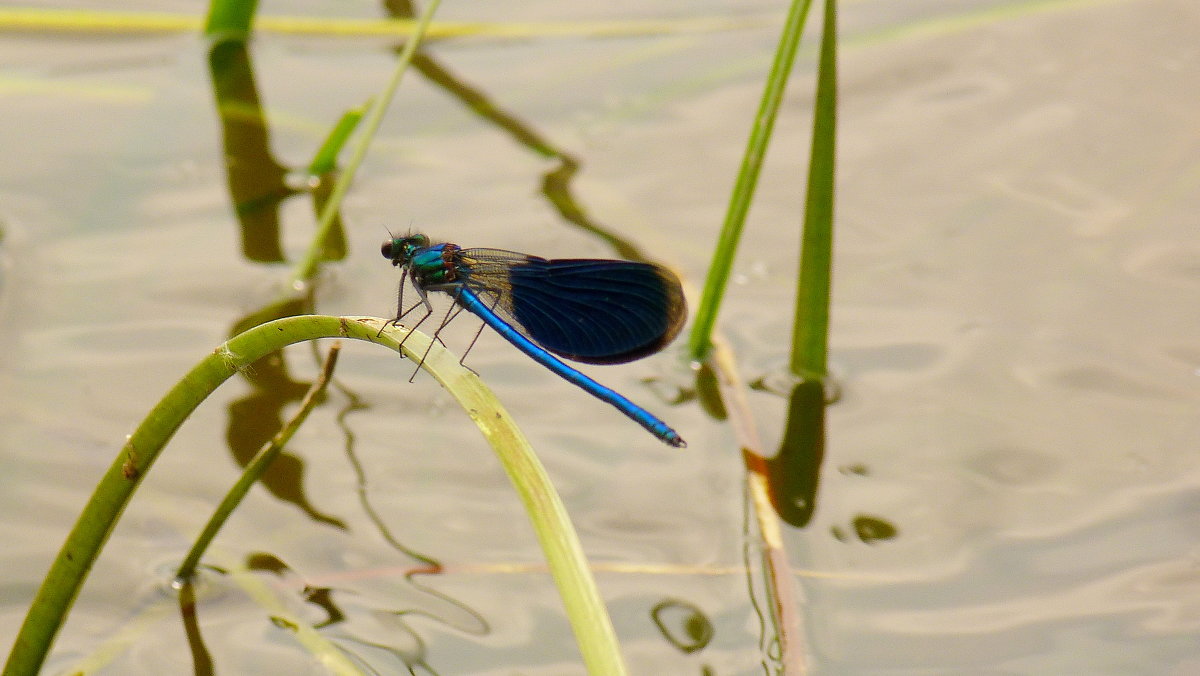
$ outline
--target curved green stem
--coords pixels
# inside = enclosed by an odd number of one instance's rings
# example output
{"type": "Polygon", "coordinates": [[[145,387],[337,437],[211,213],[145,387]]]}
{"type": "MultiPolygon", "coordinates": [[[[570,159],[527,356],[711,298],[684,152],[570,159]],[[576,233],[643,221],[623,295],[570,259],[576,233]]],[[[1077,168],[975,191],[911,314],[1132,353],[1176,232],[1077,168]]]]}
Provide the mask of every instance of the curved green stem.
{"type": "MultiPolygon", "coordinates": [[[[34,676],[39,670],[62,623],[93,564],[137,486],[175,432],[196,407],[235,372],[290,344],[320,338],[349,338],[400,348],[397,337],[405,337],[403,353],[417,360],[429,349],[429,338],[397,327],[380,332],[385,322],[379,318],[305,315],[276,320],[253,328],[227,341],[193,368],[149,413],[125,444],[101,480],[54,561],[29,610],[4,669],[3,676],[34,676]]],[[[495,450],[527,510],[564,603],[590,674],[625,674],[611,624],[563,506],[527,441],[489,389],[449,351],[435,345],[424,358],[423,365],[461,404],[495,450]]]]}
{"type": "Polygon", "coordinates": [[[299,409],[244,467],[243,472],[213,513],[176,572],[177,582],[190,582],[201,559],[208,547],[228,518],[281,452],[315,407],[321,395],[326,389],[336,364],[341,344],[339,340],[331,347],[318,378],[309,389],[303,398],[299,409]]]}

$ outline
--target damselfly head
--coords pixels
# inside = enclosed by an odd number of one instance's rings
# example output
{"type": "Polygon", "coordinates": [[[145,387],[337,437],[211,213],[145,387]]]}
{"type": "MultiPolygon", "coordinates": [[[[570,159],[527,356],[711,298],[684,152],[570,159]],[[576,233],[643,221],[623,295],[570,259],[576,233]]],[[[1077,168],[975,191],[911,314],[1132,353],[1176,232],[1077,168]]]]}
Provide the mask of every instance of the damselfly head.
{"type": "Polygon", "coordinates": [[[429,239],[426,235],[418,233],[397,237],[393,236],[390,240],[385,240],[381,247],[381,252],[384,257],[392,261],[393,265],[399,266],[407,264],[412,258],[413,252],[417,249],[429,246],[429,239]]]}

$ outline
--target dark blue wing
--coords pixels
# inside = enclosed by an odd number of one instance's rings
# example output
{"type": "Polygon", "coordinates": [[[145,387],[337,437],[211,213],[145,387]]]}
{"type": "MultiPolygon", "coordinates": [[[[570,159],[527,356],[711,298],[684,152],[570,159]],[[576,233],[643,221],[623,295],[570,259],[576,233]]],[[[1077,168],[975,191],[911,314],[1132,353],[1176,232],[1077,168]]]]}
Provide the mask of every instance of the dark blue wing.
{"type": "Polygon", "coordinates": [[[574,361],[603,364],[631,361],[660,350],[678,334],[686,318],[686,305],[678,279],[667,268],[647,263],[616,260],[576,259],[545,259],[496,249],[466,249],[455,252],[464,276],[463,282],[478,293],[499,315],[544,349],[574,361]]]}

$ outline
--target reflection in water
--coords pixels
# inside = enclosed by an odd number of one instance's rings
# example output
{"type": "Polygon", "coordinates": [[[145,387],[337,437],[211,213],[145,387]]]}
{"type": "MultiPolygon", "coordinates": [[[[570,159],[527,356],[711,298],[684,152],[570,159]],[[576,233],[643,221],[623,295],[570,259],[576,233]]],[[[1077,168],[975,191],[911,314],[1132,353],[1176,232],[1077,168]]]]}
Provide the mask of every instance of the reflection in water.
{"type": "Polygon", "coordinates": [[[797,382],[791,391],[785,432],[777,456],[768,459],[745,450],[744,459],[748,468],[767,477],[771,502],[780,518],[790,525],[799,528],[807,525],[814,511],[825,441],[825,389],[822,382],[814,379],[797,382]]]}
{"type": "Polygon", "coordinates": [[[216,99],[218,116],[221,122],[225,163],[229,188],[236,214],[241,226],[243,254],[249,261],[280,262],[283,258],[280,236],[278,204],[293,192],[284,183],[286,171],[272,156],[269,149],[269,140],[245,43],[233,40],[214,43],[209,54],[209,63],[216,99]]]}
{"type": "MultiPolygon", "coordinates": [[[[292,379],[282,354],[274,353],[261,359],[242,372],[242,377],[254,388],[250,394],[229,404],[229,420],[225,440],[239,465],[243,467],[252,460],[260,448],[274,437],[283,426],[285,407],[304,398],[311,384],[292,379]]],[[[259,480],[277,498],[294,504],[315,521],[345,529],[342,519],[319,512],[309,501],[303,487],[304,461],[296,456],[285,452],[280,454],[259,480]]],[[[240,320],[231,330],[231,335],[236,335],[252,327],[273,319],[311,312],[311,294],[303,298],[286,300],[267,307],[240,320]]]]}
{"type": "Polygon", "coordinates": [[[654,606],[651,610],[652,620],[667,641],[681,652],[692,653],[700,651],[710,643],[714,634],[713,625],[700,609],[686,601],[675,599],[665,599],[654,606]]]}
{"type": "MultiPolygon", "coordinates": [[[[216,41],[209,52],[209,64],[222,132],[226,167],[231,196],[241,227],[244,256],[251,261],[278,262],[283,260],[279,215],[279,203],[296,192],[285,185],[286,169],[273,159],[269,147],[269,138],[246,45],[240,40],[216,41]]],[[[283,408],[302,398],[310,385],[290,378],[282,352],[261,359],[241,374],[255,388],[252,394],[230,404],[226,439],[237,462],[244,467],[263,445],[279,431],[283,423],[283,408]]],[[[285,453],[280,455],[260,480],[274,496],[296,505],[315,521],[344,528],[343,520],[320,512],[309,502],[303,487],[304,463],[299,457],[285,453]]],[[[267,321],[312,312],[312,287],[304,295],[275,302],[237,321],[231,330],[231,336],[267,321]]],[[[336,223],[325,253],[332,258],[345,257],[344,230],[336,223]]],[[[328,181],[317,182],[318,192],[314,196],[315,207],[320,210],[328,193],[328,181]]]]}
{"type": "MultiPolygon", "coordinates": [[[[370,673],[392,673],[391,665],[402,665],[406,672],[412,674],[434,674],[438,673],[426,661],[427,654],[426,643],[415,630],[403,620],[408,615],[417,615],[440,621],[438,617],[423,612],[382,610],[367,616],[384,626],[384,632],[388,637],[388,644],[362,639],[357,634],[370,634],[370,630],[358,631],[352,626],[354,622],[334,599],[335,594],[343,593],[353,598],[356,594],[332,587],[303,584],[300,593],[304,601],[324,611],[326,618],[311,625],[316,630],[343,624],[338,633],[327,636],[370,673]]],[[[246,564],[249,569],[269,572],[281,578],[297,575],[287,564],[272,554],[258,552],[247,555],[246,564]]],[[[274,616],[271,621],[282,628],[293,631],[297,628],[285,618],[274,616]]]]}
{"type": "MultiPolygon", "coordinates": [[[[894,539],[898,531],[895,525],[881,518],[859,515],[851,522],[851,528],[858,540],[867,544],[874,544],[876,541],[894,539]]],[[[845,543],[851,542],[852,537],[848,529],[838,525],[834,525],[830,529],[832,536],[839,541],[845,543]]]]}
{"type": "MultiPolygon", "coordinates": [[[[225,165],[230,194],[241,229],[243,253],[247,260],[259,262],[284,262],[279,219],[279,206],[286,199],[299,193],[286,183],[289,171],[275,160],[270,150],[269,137],[247,49],[242,41],[228,40],[215,43],[209,53],[209,63],[222,133],[225,165]]],[[[340,260],[345,258],[347,247],[340,218],[336,218],[323,253],[326,260],[340,260]]],[[[314,182],[313,201],[318,215],[323,207],[333,182],[328,175],[314,182]]]]}
{"type": "Polygon", "coordinates": [[[277,557],[271,554],[263,552],[256,552],[249,554],[246,558],[246,567],[250,570],[269,572],[279,577],[283,577],[290,569],[287,564],[277,557]]]}
{"type": "Polygon", "coordinates": [[[898,532],[895,525],[881,518],[863,515],[854,518],[853,525],[856,533],[860,541],[869,544],[882,540],[894,539],[898,532]]]}
{"type": "Polygon", "coordinates": [[[394,668],[403,668],[404,672],[413,676],[420,674],[435,676],[439,674],[426,660],[427,646],[415,633],[409,633],[407,637],[414,641],[414,645],[403,650],[391,645],[348,637],[340,637],[338,641],[339,647],[354,658],[365,669],[366,673],[377,674],[399,673],[394,668]]]}
{"type": "Polygon", "coordinates": [[[178,596],[181,618],[193,663],[193,673],[197,676],[210,676],[214,673],[212,660],[200,633],[196,610],[194,588],[191,580],[185,580],[180,584],[178,596]]]}
{"type": "Polygon", "coordinates": [[[345,615],[342,611],[334,602],[332,596],[333,589],[328,587],[316,587],[304,586],[304,596],[306,601],[324,610],[327,615],[326,619],[312,625],[317,629],[345,621],[345,615]]]}
{"type": "MultiPolygon", "coordinates": [[[[490,629],[486,619],[478,612],[449,595],[424,585],[417,580],[420,575],[438,575],[444,571],[440,561],[408,547],[398,540],[371,503],[366,473],[355,451],[357,436],[346,420],[351,413],[369,408],[354,393],[335,382],[333,386],[347,396],[348,404],[338,414],[337,423],[342,430],[346,441],[345,453],[356,474],[356,487],[359,500],[364,512],[375,526],[378,533],[392,548],[421,564],[405,574],[405,579],[415,588],[430,596],[443,602],[443,606],[436,615],[419,611],[393,611],[397,619],[407,615],[423,615],[441,623],[448,624],[465,633],[484,636],[490,629]]],[[[410,630],[414,639],[418,635],[410,630]]]]}
{"type": "MultiPolygon", "coordinates": [[[[412,66],[433,84],[438,86],[484,120],[509,135],[518,143],[540,156],[557,160],[560,166],[543,175],[542,192],[564,220],[603,240],[620,256],[629,260],[649,261],[646,255],[634,244],[616,234],[590,217],[574,196],[571,184],[580,167],[579,159],[555,146],[537,131],[514,115],[504,110],[482,91],[468,84],[422,50],[418,50],[412,61],[412,66]]],[[[384,6],[393,18],[413,19],[416,15],[413,4],[407,0],[385,0],[384,6]]]]}
{"type": "Polygon", "coordinates": [[[720,392],[720,386],[716,372],[709,361],[705,359],[695,373],[695,394],[704,412],[717,421],[726,421],[729,415],[720,392]]]}

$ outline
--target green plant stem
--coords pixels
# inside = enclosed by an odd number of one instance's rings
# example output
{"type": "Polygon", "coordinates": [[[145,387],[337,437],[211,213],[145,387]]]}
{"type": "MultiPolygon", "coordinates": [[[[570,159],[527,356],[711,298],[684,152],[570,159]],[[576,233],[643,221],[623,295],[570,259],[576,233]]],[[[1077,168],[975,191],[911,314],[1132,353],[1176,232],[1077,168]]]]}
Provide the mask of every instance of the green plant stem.
{"type": "Polygon", "coordinates": [[[778,111],[793,64],[811,0],[793,0],[782,33],[754,122],[723,225],[705,283],[702,296],[689,337],[687,351],[693,361],[704,361],[710,349],[710,339],[728,281],[736,251],[752,200],[778,111]]]}
{"type": "Polygon", "coordinates": [[[307,169],[308,173],[312,176],[319,176],[333,172],[337,167],[336,162],[337,156],[361,120],[366,106],[361,106],[345,112],[334,127],[329,133],[325,141],[314,156],[307,169]]]}
{"type": "Polygon", "coordinates": [[[246,465],[241,475],[215,510],[181,564],[176,574],[178,580],[190,581],[205,551],[220,529],[245,496],[283,449],[318,403],[321,394],[326,388],[336,364],[341,344],[336,342],[330,349],[319,376],[306,393],[298,410],[279,431],[246,465]]]}
{"type": "Polygon", "coordinates": [[[609,618],[564,508],[527,441],[488,388],[450,352],[435,344],[431,349],[428,337],[398,328],[383,329],[385,322],[380,318],[302,315],[272,321],[255,327],[230,339],[198,364],[162,398],[133,433],[102,478],[55,559],[31,605],[3,671],[3,676],[34,676],[38,672],[67,613],[94,562],[133,493],[171,437],[192,411],[226,379],[264,356],[293,343],[321,338],[347,338],[377,343],[400,350],[399,337],[406,337],[402,352],[414,360],[424,358],[423,367],[454,396],[493,447],[523,501],[561,595],[588,670],[593,674],[626,674],[609,618]]]}
{"type": "Polygon", "coordinates": [[[826,0],[824,14],[814,107],[813,131],[806,199],[805,220],[799,267],[790,368],[796,376],[807,379],[823,379],[827,372],[827,360],[832,264],[833,215],[834,208],[837,92],[837,61],[836,0],[826,0]]]}
{"type": "Polygon", "coordinates": [[[372,140],[382,121],[384,113],[394,97],[395,92],[431,22],[441,0],[431,0],[414,27],[410,37],[406,40],[392,75],[382,92],[373,100],[363,122],[361,133],[352,147],[352,153],[344,169],[339,175],[320,215],[316,233],[305,256],[297,265],[292,276],[293,286],[311,279],[319,268],[324,247],[343,199],[358,169],[361,165],[372,140]]]}
{"type": "Polygon", "coordinates": [[[205,35],[214,40],[247,40],[251,33],[253,20],[258,4],[257,0],[211,0],[204,28],[205,35]]]}

